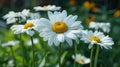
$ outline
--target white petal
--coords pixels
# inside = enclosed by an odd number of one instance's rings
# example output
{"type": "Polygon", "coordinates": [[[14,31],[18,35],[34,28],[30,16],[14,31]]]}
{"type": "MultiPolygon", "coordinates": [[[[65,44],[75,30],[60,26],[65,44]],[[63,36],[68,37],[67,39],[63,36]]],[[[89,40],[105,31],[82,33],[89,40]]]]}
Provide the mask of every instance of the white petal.
{"type": "Polygon", "coordinates": [[[70,15],[63,21],[66,22],[68,26],[70,26],[74,23],[77,18],[77,16],[70,15]]]}
{"type": "Polygon", "coordinates": [[[77,39],[76,35],[72,33],[68,32],[66,33],[65,33],[67,37],[73,39],[77,39]]]}
{"type": "Polygon", "coordinates": [[[65,37],[67,43],[72,47],[73,43],[72,39],[65,37]]]}
{"type": "Polygon", "coordinates": [[[26,31],[27,34],[31,36],[33,36],[34,35],[34,31],[30,30],[26,31]]]}
{"type": "Polygon", "coordinates": [[[58,34],[57,37],[60,42],[64,42],[64,34],[58,34]]]}
{"type": "Polygon", "coordinates": [[[90,50],[93,46],[94,44],[95,43],[91,42],[88,47],[90,50]]]}
{"type": "Polygon", "coordinates": [[[49,46],[52,46],[53,44],[53,39],[54,41],[53,37],[50,37],[48,41],[49,46]]]}
{"type": "Polygon", "coordinates": [[[60,43],[57,38],[55,34],[54,41],[55,46],[59,46],[60,44],[60,43]]]}

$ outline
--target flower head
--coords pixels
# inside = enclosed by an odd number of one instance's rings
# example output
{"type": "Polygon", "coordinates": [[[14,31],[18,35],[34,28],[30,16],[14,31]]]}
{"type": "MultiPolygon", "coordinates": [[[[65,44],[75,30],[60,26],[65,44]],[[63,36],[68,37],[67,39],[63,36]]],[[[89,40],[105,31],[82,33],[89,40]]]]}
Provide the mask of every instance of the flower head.
{"type": "Polygon", "coordinates": [[[111,26],[109,22],[104,23],[102,22],[91,22],[90,21],[89,28],[93,28],[97,30],[100,29],[104,30],[102,31],[105,32],[109,33],[110,32],[110,28],[111,26]]]}
{"type": "Polygon", "coordinates": [[[85,1],[83,5],[86,9],[90,9],[95,6],[95,3],[91,1],[85,1]]]}
{"type": "Polygon", "coordinates": [[[16,46],[14,45],[19,44],[19,41],[9,41],[7,42],[2,44],[3,47],[12,46],[16,46]]]}
{"type": "Polygon", "coordinates": [[[10,11],[9,13],[3,16],[3,19],[7,19],[7,24],[15,23],[17,20],[16,16],[17,18],[17,13],[13,12],[15,11],[10,11]]]}
{"type": "Polygon", "coordinates": [[[73,54],[72,57],[73,59],[80,64],[86,64],[90,63],[90,59],[85,57],[86,56],[82,56],[81,54],[77,54],[74,56],[73,54]]]}
{"type": "Polygon", "coordinates": [[[44,40],[49,42],[47,43],[50,45],[54,44],[53,43],[57,46],[62,42],[66,42],[65,41],[71,46],[73,44],[72,40],[76,40],[77,42],[78,38],[79,34],[80,34],[82,29],[83,29],[83,26],[82,26],[80,21],[76,21],[77,17],[78,16],[75,16],[71,15],[67,16],[67,12],[65,10],[61,12],[59,12],[55,11],[54,13],[50,12],[48,12],[48,14],[49,20],[45,18],[40,19],[41,23],[39,26],[39,30],[38,31],[40,32],[40,36],[43,37],[44,40]]]}
{"type": "Polygon", "coordinates": [[[37,19],[35,20],[27,20],[27,22],[23,25],[13,25],[11,28],[14,32],[15,30],[14,34],[26,33],[31,36],[34,34],[34,30],[38,29],[37,28],[37,24],[38,26],[39,20],[37,19]]]}
{"type": "Polygon", "coordinates": [[[114,16],[116,18],[120,17],[120,9],[119,9],[115,11],[114,16]]]}
{"type": "Polygon", "coordinates": [[[91,16],[86,19],[86,23],[88,24],[93,21],[95,21],[95,16],[91,16]]]}
{"type": "Polygon", "coordinates": [[[92,9],[91,7],[91,11],[94,13],[97,13],[100,9],[98,7],[94,7],[92,9]]]}
{"type": "Polygon", "coordinates": [[[62,7],[58,7],[54,5],[46,5],[48,6],[44,5],[46,6],[41,7],[43,6],[38,6],[33,8],[37,11],[51,11],[60,10],[61,8],[62,7]]]}
{"type": "Polygon", "coordinates": [[[17,13],[19,13],[19,17],[20,17],[24,20],[28,19],[26,18],[30,16],[30,10],[29,9],[25,9],[20,12],[17,13]]]}
{"type": "Polygon", "coordinates": [[[77,1],[75,0],[70,0],[70,5],[74,5],[73,6],[77,4],[77,1]]]}
{"type": "Polygon", "coordinates": [[[23,22],[27,20],[38,19],[40,19],[39,13],[33,13],[29,11],[31,10],[27,9],[22,10],[21,12],[17,12],[11,11],[7,14],[4,16],[3,15],[3,19],[6,19],[7,20],[7,24],[11,24],[17,22],[23,22]]]}
{"type": "Polygon", "coordinates": [[[90,43],[89,48],[90,49],[94,44],[101,45],[99,46],[103,47],[107,49],[112,48],[111,46],[115,43],[113,42],[111,37],[107,36],[106,36],[101,32],[96,31],[94,32],[86,30],[83,32],[83,34],[81,40],[82,40],[86,43],[90,43]]]}

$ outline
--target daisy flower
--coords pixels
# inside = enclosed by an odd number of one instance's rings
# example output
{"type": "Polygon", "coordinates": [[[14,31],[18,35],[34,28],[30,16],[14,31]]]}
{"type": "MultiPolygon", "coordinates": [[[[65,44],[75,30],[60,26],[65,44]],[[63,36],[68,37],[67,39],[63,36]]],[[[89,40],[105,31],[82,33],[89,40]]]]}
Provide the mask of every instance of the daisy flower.
{"type": "Polygon", "coordinates": [[[81,54],[75,54],[77,55],[72,55],[72,57],[74,60],[80,64],[86,64],[90,63],[90,59],[85,57],[86,56],[82,56],[81,54]]]}
{"type": "Polygon", "coordinates": [[[35,20],[27,20],[27,22],[23,25],[13,25],[11,28],[14,32],[15,30],[14,34],[26,33],[31,36],[33,36],[34,32],[34,30],[38,29],[37,28],[37,24],[38,26],[39,20],[37,19],[35,20]]]}
{"type": "Polygon", "coordinates": [[[48,5],[46,6],[42,6],[44,7],[40,6],[35,7],[33,8],[37,11],[51,11],[60,10],[61,8],[62,7],[58,7],[54,5],[48,5]]]}
{"type": "Polygon", "coordinates": [[[12,46],[16,46],[14,45],[19,44],[19,41],[9,41],[7,42],[2,44],[3,47],[12,46]]]}
{"type": "Polygon", "coordinates": [[[17,20],[16,16],[17,18],[17,13],[13,12],[15,11],[10,11],[9,13],[3,16],[3,19],[6,19],[7,23],[8,24],[15,23],[17,20]]]}
{"type": "Polygon", "coordinates": [[[3,19],[6,19],[7,23],[7,24],[11,24],[17,22],[23,22],[29,19],[31,20],[34,19],[40,19],[40,14],[38,13],[33,13],[29,11],[31,10],[27,9],[22,10],[21,12],[17,12],[11,11],[7,14],[4,16],[3,15],[3,19]]]}
{"type": "Polygon", "coordinates": [[[78,40],[78,34],[80,34],[82,29],[83,29],[83,26],[81,25],[81,21],[76,21],[77,17],[78,16],[75,16],[71,15],[67,16],[67,12],[65,10],[61,12],[59,12],[55,11],[54,13],[50,12],[48,12],[48,15],[49,19],[43,18],[40,19],[40,23],[41,22],[39,26],[39,30],[38,31],[40,32],[40,36],[43,37],[44,41],[48,41],[49,46],[50,45],[55,44],[57,47],[61,42],[65,42],[66,41],[71,47],[73,43],[72,40],[78,40]]]}
{"type": "Polygon", "coordinates": [[[94,32],[86,30],[83,32],[82,38],[81,36],[81,40],[82,40],[86,43],[91,43],[89,45],[89,49],[92,48],[93,45],[95,44],[100,45],[100,46],[105,48],[106,49],[113,48],[111,47],[114,43],[111,37],[107,36],[106,36],[101,32],[96,31],[94,32]]]}
{"type": "Polygon", "coordinates": [[[102,22],[90,22],[89,27],[89,28],[93,28],[97,30],[100,29],[104,30],[102,31],[105,32],[109,33],[110,31],[110,26],[111,26],[109,22],[104,23],[102,22]]]}
{"type": "Polygon", "coordinates": [[[30,14],[30,10],[28,9],[24,9],[20,12],[18,12],[20,17],[24,20],[26,20],[28,16],[29,18],[30,14]]]}

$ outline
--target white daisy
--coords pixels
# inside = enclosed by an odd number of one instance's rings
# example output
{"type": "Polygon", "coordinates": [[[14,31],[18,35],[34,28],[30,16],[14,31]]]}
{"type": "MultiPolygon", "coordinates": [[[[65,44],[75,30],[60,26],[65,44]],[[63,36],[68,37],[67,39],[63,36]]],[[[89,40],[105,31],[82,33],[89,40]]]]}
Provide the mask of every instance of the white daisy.
{"type": "Polygon", "coordinates": [[[6,19],[7,23],[8,24],[15,23],[16,22],[20,22],[18,23],[22,22],[27,21],[25,20],[32,19],[30,20],[35,19],[40,19],[40,14],[38,13],[33,13],[29,11],[31,10],[27,9],[22,10],[21,12],[17,12],[11,11],[7,14],[4,16],[3,15],[3,19],[6,19]]]}
{"type": "Polygon", "coordinates": [[[87,31],[84,31],[82,36],[81,39],[82,40],[86,43],[90,43],[89,48],[89,49],[95,44],[100,45],[100,46],[105,48],[106,49],[113,48],[111,46],[115,43],[113,42],[111,37],[107,36],[106,36],[101,32],[96,31],[94,32],[86,30],[87,31]]]}
{"type": "MultiPolygon", "coordinates": [[[[39,43],[39,39],[37,38],[33,38],[33,42],[34,44],[38,44],[39,43]]],[[[29,46],[33,45],[32,44],[30,39],[28,42],[27,40],[27,45],[29,46]]]]}
{"type": "Polygon", "coordinates": [[[48,14],[49,20],[45,18],[41,18],[40,20],[41,22],[39,26],[39,30],[38,31],[40,32],[40,36],[43,37],[44,41],[48,41],[48,44],[51,45],[54,43],[57,47],[61,42],[65,42],[66,41],[71,47],[73,43],[72,40],[78,40],[78,38],[77,34],[80,34],[82,29],[83,29],[83,26],[81,25],[81,21],[76,21],[77,17],[78,16],[75,16],[71,15],[67,16],[67,12],[65,10],[61,12],[59,12],[55,11],[54,13],[50,12],[48,12],[48,14]]]}
{"type": "Polygon", "coordinates": [[[25,9],[20,12],[20,17],[25,20],[26,20],[26,18],[30,16],[30,10],[29,9],[25,9]]]}
{"type": "Polygon", "coordinates": [[[11,18],[12,18],[16,17],[16,13],[14,11],[10,11],[9,13],[3,16],[4,19],[11,18]]]}
{"type": "Polygon", "coordinates": [[[60,10],[61,8],[62,7],[58,7],[54,5],[48,5],[46,6],[42,6],[44,7],[40,6],[35,7],[33,8],[37,11],[47,11],[52,10],[50,11],[60,10]]]}
{"type": "Polygon", "coordinates": [[[34,32],[35,29],[36,31],[37,27],[37,26],[40,21],[37,19],[35,20],[27,20],[27,22],[23,25],[13,25],[11,28],[14,32],[15,30],[14,34],[26,33],[31,36],[33,36],[34,32]],[[33,29],[34,29],[34,30],[33,31],[33,29]]]}
{"type": "Polygon", "coordinates": [[[72,55],[72,57],[74,60],[80,64],[86,64],[90,63],[90,59],[85,57],[86,56],[82,56],[81,54],[75,54],[77,55],[72,55]]]}
{"type": "Polygon", "coordinates": [[[3,19],[7,19],[7,24],[15,23],[17,20],[16,16],[17,18],[17,13],[13,12],[15,11],[10,11],[9,13],[3,16],[3,19]]]}
{"type": "Polygon", "coordinates": [[[101,22],[90,22],[89,27],[89,28],[93,28],[97,30],[100,29],[104,30],[102,31],[105,32],[109,33],[110,31],[110,26],[111,26],[109,22],[105,23],[101,22]]]}
{"type": "Polygon", "coordinates": [[[19,41],[9,41],[7,42],[2,44],[3,47],[12,46],[16,46],[14,45],[19,44],[19,41]]]}

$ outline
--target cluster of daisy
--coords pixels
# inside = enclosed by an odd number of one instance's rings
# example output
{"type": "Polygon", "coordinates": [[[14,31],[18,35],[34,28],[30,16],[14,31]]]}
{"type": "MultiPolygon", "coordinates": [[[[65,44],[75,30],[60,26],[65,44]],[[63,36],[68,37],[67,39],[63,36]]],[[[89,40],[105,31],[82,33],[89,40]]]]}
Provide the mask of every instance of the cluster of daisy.
{"type": "MultiPolygon", "coordinates": [[[[66,10],[61,11],[63,12],[56,11],[54,12],[48,11],[48,18],[37,18],[37,20],[34,16],[33,19],[30,19],[26,20],[26,23],[14,25],[10,28],[14,31],[14,34],[18,34],[25,33],[31,36],[33,36],[35,33],[36,30],[38,32],[40,37],[42,37],[44,41],[47,41],[49,46],[56,45],[54,46],[58,46],[62,43],[67,42],[69,46],[73,47],[72,46],[74,45],[73,42],[74,41],[78,43],[79,43],[79,40],[81,40],[85,42],[85,43],[89,43],[89,49],[93,47],[93,45],[98,45],[102,48],[108,49],[111,48],[114,43],[111,37],[110,37],[107,35],[106,37],[103,32],[98,31],[99,28],[103,29],[103,31],[108,32],[110,31],[109,26],[110,28],[110,24],[108,23],[104,24],[102,23],[98,23],[92,22],[89,27],[91,28],[95,28],[95,31],[89,30],[84,30],[84,29],[81,23],[83,22],[77,20],[78,15],[68,15],[66,10]]],[[[72,56],[72,58],[77,62],[81,64],[85,64],[90,63],[90,59],[85,57],[80,54],[77,54],[72,56]]],[[[33,8],[37,11],[40,10],[56,10],[60,10],[60,7],[53,6],[52,5],[50,9],[50,4],[49,6],[37,7],[33,8]]],[[[9,12],[9,14],[5,15],[4,18],[7,19],[7,23],[13,23],[13,21],[11,22],[9,22],[9,19],[14,19],[16,22],[16,19],[19,15],[13,12],[9,12]]],[[[30,14],[29,10],[22,10],[24,11],[20,12],[21,15],[20,16],[22,19],[26,19],[27,16],[28,18],[29,12],[30,14]]],[[[17,13],[19,14],[19,12],[17,13]]],[[[19,20],[18,18],[17,20],[19,20]]]]}
{"type": "Polygon", "coordinates": [[[39,19],[40,17],[39,13],[33,13],[29,11],[31,10],[27,9],[22,10],[21,12],[17,12],[11,11],[7,14],[3,16],[3,19],[6,19],[7,24],[18,23],[20,23],[26,21],[28,19],[39,19]]]}

